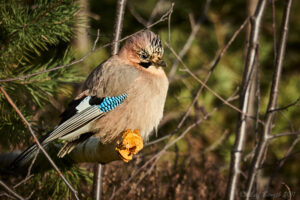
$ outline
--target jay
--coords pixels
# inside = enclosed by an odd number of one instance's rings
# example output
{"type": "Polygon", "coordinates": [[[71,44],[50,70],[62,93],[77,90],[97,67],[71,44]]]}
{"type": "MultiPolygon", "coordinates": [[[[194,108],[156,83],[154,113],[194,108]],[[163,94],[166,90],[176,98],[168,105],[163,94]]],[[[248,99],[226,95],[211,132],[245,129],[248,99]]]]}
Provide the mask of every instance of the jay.
{"type": "MultiPolygon", "coordinates": [[[[88,77],[83,85],[82,93],[77,96],[69,105],[67,109],[61,115],[62,119],[60,124],[40,140],[41,144],[45,147],[54,140],[59,139],[65,141],[65,143],[58,153],[58,157],[63,157],[74,150],[74,148],[87,142],[90,137],[97,137],[102,144],[113,144],[120,157],[127,162],[131,159],[133,154],[137,153],[143,146],[143,140],[146,142],[150,135],[157,127],[163,115],[163,111],[168,88],[168,79],[163,69],[166,65],[162,58],[164,51],[159,36],[148,30],[145,30],[130,37],[125,43],[118,54],[111,57],[98,66],[88,77]]],[[[14,165],[19,165],[32,159],[38,149],[37,145],[33,145],[18,156],[14,162],[14,165]]]]}

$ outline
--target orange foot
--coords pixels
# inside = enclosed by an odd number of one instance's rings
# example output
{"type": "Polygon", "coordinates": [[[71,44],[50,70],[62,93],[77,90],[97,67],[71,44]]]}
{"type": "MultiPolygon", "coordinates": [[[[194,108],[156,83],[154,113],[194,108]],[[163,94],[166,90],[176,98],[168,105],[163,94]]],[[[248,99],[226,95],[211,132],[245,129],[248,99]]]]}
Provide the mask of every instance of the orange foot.
{"type": "Polygon", "coordinates": [[[115,149],[119,154],[123,161],[127,162],[131,160],[132,160],[133,155],[138,153],[143,147],[143,140],[140,134],[139,130],[134,130],[133,133],[131,129],[127,129],[124,133],[122,137],[122,141],[117,141],[117,145],[115,149]]]}

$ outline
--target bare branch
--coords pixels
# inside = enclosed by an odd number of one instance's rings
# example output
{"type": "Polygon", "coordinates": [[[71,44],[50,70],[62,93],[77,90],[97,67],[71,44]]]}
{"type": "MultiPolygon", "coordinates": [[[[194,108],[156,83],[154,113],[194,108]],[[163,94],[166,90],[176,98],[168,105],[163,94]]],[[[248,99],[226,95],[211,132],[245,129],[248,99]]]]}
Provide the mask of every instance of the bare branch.
{"type": "Polygon", "coordinates": [[[287,132],[285,133],[280,133],[273,135],[269,136],[268,139],[271,140],[279,137],[288,136],[293,136],[300,135],[300,132],[287,132]]]}
{"type": "MultiPolygon", "coordinates": [[[[173,140],[168,142],[163,149],[156,154],[143,165],[135,171],[135,173],[130,176],[122,185],[117,191],[113,193],[110,199],[111,200],[123,190],[133,178],[135,178],[141,171],[147,167],[152,163],[152,166],[149,168],[152,169],[153,167],[159,159],[166,151],[168,149],[175,144],[180,140],[192,129],[201,123],[205,120],[207,120],[212,114],[218,110],[220,106],[217,106],[219,107],[215,107],[211,112],[205,114],[202,118],[198,120],[194,123],[187,127],[177,138],[173,140]]],[[[229,102],[235,100],[235,94],[234,94],[226,100],[225,101],[225,102],[229,102]]],[[[177,128],[167,135],[167,137],[174,134],[174,133],[178,132],[179,129],[177,125],[177,128]]],[[[168,45],[170,44],[166,44],[170,49],[174,51],[176,57],[178,57],[178,56],[174,50],[168,45]]],[[[183,65],[186,66],[180,58],[178,58],[183,65]]],[[[150,171],[149,169],[147,173],[150,173],[151,169],[150,171]]]]}
{"type": "Polygon", "coordinates": [[[205,148],[204,153],[207,153],[215,150],[219,146],[227,139],[225,138],[228,138],[230,131],[227,129],[226,129],[220,138],[213,143],[209,146],[205,148]]]}
{"type": "Polygon", "coordinates": [[[240,115],[240,121],[239,125],[237,129],[235,142],[231,157],[230,172],[228,181],[227,186],[226,195],[226,199],[230,200],[234,200],[236,194],[239,178],[240,173],[241,171],[240,166],[242,159],[242,153],[244,146],[244,142],[246,135],[246,123],[248,114],[248,110],[250,95],[250,89],[252,84],[250,84],[252,80],[255,64],[257,57],[257,53],[259,41],[260,29],[260,24],[261,26],[263,16],[267,1],[265,0],[260,0],[257,5],[255,13],[251,18],[251,31],[248,51],[244,70],[244,74],[243,78],[241,95],[240,99],[242,111],[240,115]]]}
{"type": "Polygon", "coordinates": [[[102,164],[98,163],[97,162],[94,166],[94,171],[93,169],[94,174],[93,179],[93,199],[96,200],[101,200],[102,196],[102,182],[103,168],[104,166],[102,164]]]}
{"type": "MultiPolygon", "coordinates": [[[[117,54],[119,50],[120,43],[119,41],[121,37],[123,24],[124,16],[127,0],[119,0],[117,5],[116,18],[114,30],[114,38],[113,40],[114,44],[112,47],[111,53],[112,55],[116,55],[117,54]]],[[[102,178],[104,165],[103,167],[101,163],[97,163],[99,164],[95,164],[94,169],[93,191],[93,199],[96,200],[101,200],[102,194],[102,178]]]]}
{"type": "Polygon", "coordinates": [[[130,12],[132,15],[133,16],[134,16],[136,20],[144,26],[147,26],[147,21],[135,10],[133,5],[129,3],[127,4],[128,6],[128,8],[130,12]]]}
{"type": "MultiPolygon", "coordinates": [[[[222,97],[214,91],[201,80],[192,72],[189,69],[178,55],[175,51],[169,44],[165,42],[165,44],[171,51],[179,61],[185,68],[184,72],[185,71],[188,72],[192,77],[204,87],[215,96],[222,101],[222,102],[238,112],[248,117],[250,117],[256,119],[256,117],[248,115],[244,113],[242,113],[244,112],[227,101],[222,97]]],[[[260,120],[258,121],[262,123],[262,121],[260,120]]]]}
{"type": "MultiPolygon", "coordinates": [[[[229,41],[216,57],[212,63],[210,67],[209,73],[206,75],[205,79],[204,84],[206,84],[213,72],[220,60],[227,50],[232,43],[236,38],[241,31],[249,21],[249,18],[246,18],[246,19],[243,23],[239,28],[239,29],[235,31],[235,32],[229,41]]],[[[198,98],[200,94],[204,88],[204,85],[201,85],[193,101],[189,107],[188,110],[185,115],[180,122],[178,126],[179,129],[183,124],[185,120],[191,111],[192,108],[197,101],[198,98]]]]}
{"type": "MultiPolygon", "coordinates": [[[[191,46],[193,41],[194,41],[196,35],[199,30],[202,23],[205,19],[207,12],[210,6],[211,0],[206,0],[206,2],[204,8],[202,12],[202,14],[197,21],[195,25],[195,26],[192,27],[192,30],[184,46],[178,54],[181,59],[183,58],[186,53],[187,53],[191,46]]],[[[176,59],[173,64],[169,73],[168,77],[171,79],[175,74],[177,70],[179,63],[180,62],[176,59]]]]}
{"type": "Polygon", "coordinates": [[[112,55],[113,55],[117,54],[119,50],[120,42],[117,42],[120,40],[122,31],[124,15],[125,11],[126,5],[127,0],[119,0],[118,3],[118,5],[116,15],[115,29],[114,34],[114,41],[113,39],[114,44],[112,48],[112,55]]]}
{"type": "Polygon", "coordinates": [[[276,36],[277,38],[276,29],[276,13],[275,0],[271,0],[272,2],[272,21],[273,37],[273,41],[274,57],[274,61],[276,60],[277,54],[277,41],[276,36]]]}
{"type": "Polygon", "coordinates": [[[97,29],[97,36],[94,42],[92,49],[92,51],[95,51],[96,47],[97,44],[100,36],[100,31],[101,30],[97,29]]]}
{"type": "MultiPolygon", "coordinates": [[[[134,178],[144,169],[150,165],[151,163],[155,164],[157,161],[166,151],[168,149],[175,144],[185,136],[188,132],[201,123],[205,120],[209,118],[214,112],[218,110],[218,109],[216,106],[212,111],[208,113],[202,118],[198,120],[194,123],[189,126],[175,139],[165,145],[165,147],[156,154],[143,165],[135,171],[135,173],[130,176],[122,185],[116,192],[114,192],[110,199],[111,200],[123,190],[128,184],[134,178]]],[[[152,165],[150,168],[151,168],[154,166],[152,165]]],[[[230,101],[229,98],[228,101],[230,101]]]]}
{"type": "Polygon", "coordinates": [[[299,97],[296,101],[290,104],[289,105],[274,109],[267,111],[269,112],[273,112],[285,110],[289,108],[290,107],[297,105],[300,100],[300,99],[299,97]]]}
{"type": "Polygon", "coordinates": [[[265,117],[265,124],[264,129],[262,134],[251,165],[247,182],[246,193],[246,199],[249,199],[257,172],[263,163],[264,155],[268,148],[268,138],[270,137],[272,129],[272,125],[274,120],[274,112],[269,111],[276,109],[280,81],[282,69],[286,46],[288,32],[289,20],[291,9],[292,0],[287,0],[285,6],[282,22],[280,39],[278,48],[278,52],[274,68],[274,73],[272,82],[272,86],[267,111],[265,117]]]}
{"type": "Polygon", "coordinates": [[[0,185],[3,187],[15,197],[20,200],[25,200],[25,198],[24,198],[18,194],[12,189],[8,186],[2,181],[0,179],[0,185]]]}
{"type": "Polygon", "coordinates": [[[231,38],[228,42],[223,48],[211,64],[210,67],[210,71],[213,71],[215,67],[216,67],[220,60],[223,56],[227,50],[231,45],[236,38],[239,34],[249,22],[249,17],[247,17],[242,24],[234,33],[231,38]]]}
{"type": "Polygon", "coordinates": [[[154,18],[158,13],[159,8],[161,7],[161,2],[162,4],[163,0],[158,0],[154,7],[148,20],[148,22],[146,22],[146,26],[150,25],[153,21],[154,18]]]}
{"type": "MultiPolygon", "coordinates": [[[[300,132],[296,133],[297,137],[293,142],[285,154],[283,158],[279,161],[277,166],[276,167],[273,171],[271,176],[269,180],[267,191],[268,191],[271,186],[274,179],[276,175],[280,169],[284,164],[287,159],[292,155],[292,151],[296,145],[299,141],[300,139],[299,134],[300,136],[300,132]]],[[[285,134],[283,135],[278,134],[276,135],[284,136],[288,136],[289,134],[285,134]]],[[[291,135],[292,135],[294,134],[290,134],[291,135]]],[[[276,138],[278,137],[273,137],[276,138]]],[[[269,138],[272,139],[274,138],[269,138]]]]}
{"type": "Polygon", "coordinates": [[[59,169],[51,158],[40,143],[37,137],[32,129],[30,124],[26,119],[18,108],[7,93],[6,92],[3,87],[0,86],[0,89],[1,91],[4,95],[13,108],[17,113],[20,117],[26,126],[28,127],[29,131],[33,137],[35,142],[39,148],[48,160],[49,162],[58,173],[59,175],[66,184],[70,190],[71,190],[74,195],[76,199],[79,199],[77,193],[78,193],[71,185],[67,180],[59,169]]]}

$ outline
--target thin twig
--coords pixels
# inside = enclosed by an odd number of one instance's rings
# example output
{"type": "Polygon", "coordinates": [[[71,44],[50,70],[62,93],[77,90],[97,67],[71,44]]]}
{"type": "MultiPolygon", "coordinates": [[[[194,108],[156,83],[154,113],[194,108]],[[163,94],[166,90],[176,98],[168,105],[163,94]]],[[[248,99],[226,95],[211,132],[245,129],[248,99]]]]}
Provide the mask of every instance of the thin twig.
{"type": "Polygon", "coordinates": [[[223,56],[227,50],[231,45],[236,38],[239,34],[249,22],[250,18],[248,16],[236,31],[235,31],[231,38],[228,42],[220,52],[217,56],[212,63],[210,67],[210,71],[214,70],[215,66],[216,67],[220,60],[223,56]]]}
{"type": "Polygon", "coordinates": [[[205,148],[203,153],[205,154],[209,152],[213,151],[222,144],[223,144],[223,143],[226,139],[227,138],[228,138],[230,131],[227,129],[226,129],[220,138],[213,143],[209,146],[205,148]]]}
{"type": "Polygon", "coordinates": [[[100,31],[101,30],[97,29],[97,36],[94,42],[92,49],[92,51],[95,51],[97,43],[98,43],[100,35],[100,31]]]}
{"type": "Polygon", "coordinates": [[[146,22],[146,26],[150,25],[153,21],[154,17],[158,14],[158,11],[161,5],[160,5],[163,0],[158,0],[153,9],[148,20],[148,22],[146,22]]]}
{"type": "MultiPolygon", "coordinates": [[[[117,6],[116,17],[114,31],[114,36],[113,40],[114,44],[112,47],[111,53],[112,55],[116,55],[118,53],[120,45],[120,40],[122,32],[123,23],[125,11],[127,0],[119,0],[117,6]]],[[[99,164],[95,164],[94,170],[94,174],[93,195],[93,199],[96,200],[101,200],[102,198],[102,178],[104,165],[103,167],[101,163],[97,163],[99,164]]]]}
{"type": "Polygon", "coordinates": [[[127,0],[119,0],[116,14],[116,18],[114,34],[114,41],[113,39],[114,44],[112,48],[112,55],[113,55],[117,54],[119,50],[120,42],[117,42],[120,40],[122,31],[124,15],[125,11],[126,5],[127,0]]]}
{"type": "Polygon", "coordinates": [[[300,100],[300,99],[299,97],[296,101],[290,104],[289,105],[274,109],[267,111],[270,112],[274,112],[283,110],[287,110],[288,108],[296,105],[300,100]]]}
{"type": "Polygon", "coordinates": [[[133,178],[135,178],[137,174],[138,174],[150,164],[150,163],[155,162],[161,157],[164,152],[174,144],[184,137],[192,128],[196,127],[196,125],[200,124],[203,120],[208,118],[212,113],[216,111],[216,109],[215,109],[210,113],[209,113],[200,120],[199,120],[191,125],[184,131],[183,130],[182,134],[170,143],[168,144],[160,151],[150,159],[143,165],[133,174],[128,178],[116,192],[114,192],[110,199],[111,200],[123,190],[133,178]]]}
{"type": "MultiPolygon", "coordinates": [[[[241,31],[249,21],[249,18],[246,18],[242,25],[235,31],[233,35],[229,41],[216,57],[211,64],[210,67],[209,73],[206,75],[204,83],[206,84],[222,57],[225,53],[229,47],[233,42],[241,31]]],[[[188,110],[183,118],[180,122],[179,125],[179,129],[189,114],[192,108],[197,101],[198,97],[204,88],[204,85],[201,85],[193,101],[189,107],[188,110]]]]}
{"type": "Polygon", "coordinates": [[[24,198],[18,194],[12,189],[8,186],[2,181],[0,179],[0,185],[3,187],[9,192],[16,198],[20,200],[25,200],[25,198],[24,198]]]}
{"type": "MultiPolygon", "coordinates": [[[[248,117],[250,117],[256,119],[256,117],[246,114],[241,110],[235,106],[228,102],[222,97],[213,90],[208,86],[201,80],[192,72],[189,69],[186,65],[178,55],[173,48],[169,44],[165,42],[165,44],[171,51],[179,61],[185,68],[184,72],[185,71],[188,72],[194,79],[202,85],[210,92],[219,99],[225,104],[227,105],[238,112],[248,117]]],[[[260,120],[258,121],[262,123],[262,121],[260,120]]]]}
{"type": "Polygon", "coordinates": [[[289,200],[292,200],[292,193],[290,188],[287,184],[283,182],[282,185],[283,185],[287,188],[289,195],[289,200]]]}
{"type": "MultiPolygon", "coordinates": [[[[169,148],[175,144],[185,136],[188,132],[201,123],[205,120],[206,120],[224,104],[221,104],[221,105],[212,109],[212,111],[206,114],[200,119],[195,122],[189,126],[184,130],[181,133],[177,138],[173,140],[168,142],[164,147],[164,148],[157,153],[139,168],[126,180],[118,190],[113,193],[110,199],[111,200],[123,190],[131,181],[134,178],[144,169],[150,164],[152,163],[152,165],[149,169],[153,168],[153,167],[159,159],[169,148]]],[[[235,94],[234,94],[226,100],[228,101],[229,102],[235,99],[235,94]]],[[[173,131],[171,132],[177,131],[177,129],[176,129],[173,131]]]]}
{"type": "Polygon", "coordinates": [[[21,181],[12,187],[14,188],[14,189],[25,183],[31,178],[34,176],[32,175],[31,174],[31,170],[36,160],[39,153],[39,148],[37,152],[35,152],[35,155],[32,161],[31,162],[31,163],[28,169],[26,177],[21,181]]]}
{"type": "Polygon", "coordinates": [[[13,108],[17,113],[20,117],[26,126],[28,127],[29,131],[33,137],[34,138],[34,142],[36,143],[38,147],[42,152],[48,160],[49,162],[58,173],[59,175],[66,184],[67,186],[72,192],[77,200],[79,199],[78,194],[78,193],[71,185],[67,180],[59,169],[40,143],[37,137],[31,127],[31,125],[26,119],[18,108],[10,97],[6,92],[2,86],[0,86],[0,89],[1,91],[4,95],[13,108]]]}
{"type": "Polygon", "coordinates": [[[279,87],[284,58],[288,33],[289,21],[291,9],[292,0],[287,0],[285,6],[284,12],[282,20],[281,32],[277,55],[276,60],[274,67],[274,73],[272,82],[272,86],[270,94],[269,102],[265,117],[265,124],[264,129],[262,134],[252,162],[248,177],[246,189],[246,199],[248,200],[250,198],[255,178],[258,171],[263,163],[264,156],[268,148],[269,138],[271,134],[273,122],[274,122],[275,112],[269,112],[272,110],[276,109],[278,96],[279,87]]]}
{"type": "MultiPolygon", "coordinates": [[[[197,33],[199,30],[201,25],[205,19],[206,17],[206,15],[211,3],[211,0],[206,0],[204,8],[201,15],[194,26],[193,25],[192,30],[184,46],[180,51],[178,54],[181,59],[183,58],[190,48],[195,38],[197,33]]],[[[168,75],[168,76],[171,80],[174,76],[177,70],[179,63],[180,62],[176,59],[174,62],[168,75]]]]}
{"type": "Polygon", "coordinates": [[[14,188],[14,189],[25,183],[35,175],[28,175],[30,176],[26,176],[25,179],[24,179],[12,187],[14,188]]]}
{"type": "Polygon", "coordinates": [[[273,135],[272,135],[267,138],[271,140],[272,139],[274,139],[279,137],[288,136],[293,136],[300,135],[300,132],[288,132],[286,133],[280,133],[273,135]]]}
{"type": "MultiPolygon", "coordinates": [[[[206,76],[204,82],[205,86],[209,79],[219,62],[227,50],[231,45],[236,38],[246,25],[249,21],[249,18],[246,18],[242,24],[234,33],[228,42],[223,48],[220,52],[211,63],[209,72],[206,76]]],[[[188,109],[180,121],[177,126],[177,130],[182,127],[182,126],[186,120],[195,104],[198,100],[198,98],[203,90],[204,89],[204,85],[201,85],[188,109]]],[[[170,134],[166,135],[161,138],[160,138],[157,140],[147,143],[146,146],[151,145],[164,140],[168,138],[176,132],[177,131],[175,131],[170,134]]],[[[174,50],[173,53],[175,53],[176,54],[174,50]]]]}
{"type": "MultiPolygon", "coordinates": [[[[273,171],[271,177],[270,177],[268,185],[266,189],[267,191],[269,190],[276,175],[280,169],[284,164],[287,159],[289,158],[292,153],[292,151],[296,145],[299,141],[300,140],[299,136],[300,132],[298,132],[297,137],[293,142],[289,148],[286,152],[284,156],[278,163],[278,164],[273,171]]],[[[286,135],[282,135],[279,137],[284,136],[288,136],[288,134],[284,134],[286,135]]],[[[268,138],[270,139],[268,140],[273,139],[278,137],[270,138],[268,138]]],[[[291,135],[293,135],[292,133],[291,135]]]]}
{"type": "Polygon", "coordinates": [[[272,0],[272,23],[273,39],[273,43],[274,57],[274,61],[276,61],[277,53],[277,40],[276,36],[277,38],[276,29],[276,13],[275,0],[272,0]]]}
{"type": "Polygon", "coordinates": [[[135,10],[133,5],[130,3],[126,4],[128,5],[128,8],[130,12],[135,19],[144,26],[147,26],[147,21],[135,10]]]}
{"type": "Polygon", "coordinates": [[[117,42],[121,42],[138,33],[146,29],[148,29],[162,22],[167,20],[169,15],[173,12],[173,8],[174,4],[172,4],[170,9],[163,15],[162,15],[160,19],[148,26],[146,28],[129,35],[115,42],[112,42],[102,45],[99,47],[93,50],[92,50],[83,56],[79,59],[71,62],[67,64],[61,65],[58,66],[50,69],[44,70],[37,72],[21,76],[12,78],[0,79],[0,83],[2,82],[21,81],[28,78],[41,74],[54,71],[60,69],[74,65],[82,62],[88,57],[100,49],[105,48],[114,44],[117,42]]]}

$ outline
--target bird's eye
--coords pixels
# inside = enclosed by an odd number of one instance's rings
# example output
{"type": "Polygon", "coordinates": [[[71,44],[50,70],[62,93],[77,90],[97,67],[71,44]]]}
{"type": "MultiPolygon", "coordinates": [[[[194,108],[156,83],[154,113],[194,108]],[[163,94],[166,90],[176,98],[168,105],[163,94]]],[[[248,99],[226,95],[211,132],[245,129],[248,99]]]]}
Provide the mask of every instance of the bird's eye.
{"type": "Polygon", "coordinates": [[[140,58],[144,60],[146,60],[149,56],[147,54],[143,53],[141,55],[140,53],[140,58]]]}

